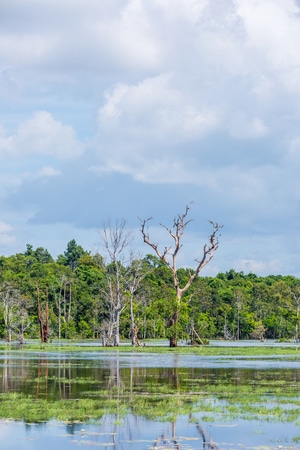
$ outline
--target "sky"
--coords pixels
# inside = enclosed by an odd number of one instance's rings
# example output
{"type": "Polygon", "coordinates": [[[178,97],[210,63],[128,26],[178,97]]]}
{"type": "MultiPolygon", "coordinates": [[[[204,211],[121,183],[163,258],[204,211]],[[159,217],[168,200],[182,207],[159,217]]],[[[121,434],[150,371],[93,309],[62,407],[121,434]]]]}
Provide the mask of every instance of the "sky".
{"type": "Polygon", "coordinates": [[[25,251],[27,244],[47,248],[54,258],[63,252],[72,238],[92,254],[101,250],[101,228],[106,221],[125,220],[135,236],[134,247],[146,255],[151,249],[142,242],[139,219],[153,218],[149,223],[151,238],[164,248],[168,239],[163,225],[172,227],[173,219],[190,204],[189,223],[182,241],[179,261],[182,266],[193,268],[211,231],[209,219],[223,225],[219,248],[202,274],[212,276],[232,269],[262,276],[273,274],[300,276],[300,176],[300,0],[0,0],[0,254],[6,256],[25,251]]]}

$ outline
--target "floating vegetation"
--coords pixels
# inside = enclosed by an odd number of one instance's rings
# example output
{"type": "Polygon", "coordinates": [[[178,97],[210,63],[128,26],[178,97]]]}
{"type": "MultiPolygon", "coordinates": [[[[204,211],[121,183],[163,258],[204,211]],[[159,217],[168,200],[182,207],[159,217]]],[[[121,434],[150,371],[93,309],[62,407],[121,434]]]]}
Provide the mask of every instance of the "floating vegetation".
{"type": "MultiPolygon", "coordinates": [[[[211,422],[236,420],[234,419],[300,423],[300,377],[296,366],[292,368],[265,370],[239,367],[239,361],[246,357],[254,361],[257,348],[205,348],[179,349],[183,352],[191,352],[196,355],[224,351],[236,362],[236,368],[226,367],[226,363],[215,368],[181,367],[155,367],[158,357],[165,361],[163,354],[153,352],[153,367],[141,367],[136,364],[137,360],[129,367],[119,367],[112,351],[105,367],[100,364],[103,353],[94,353],[89,349],[85,360],[75,359],[67,359],[67,354],[64,347],[64,359],[52,358],[48,355],[46,359],[40,357],[40,353],[22,353],[22,357],[14,357],[16,350],[6,354],[13,355],[12,364],[3,364],[0,368],[2,379],[2,392],[0,396],[0,418],[38,422],[54,419],[65,421],[81,421],[98,420],[108,414],[117,414],[118,420],[130,414],[161,422],[171,422],[184,415],[189,417],[192,424],[194,413],[201,414],[202,420],[211,422]],[[236,351],[241,356],[233,356],[236,351]],[[94,359],[88,359],[91,353],[94,359]]],[[[261,358],[261,351],[269,353],[265,360],[278,351],[282,358],[299,359],[298,350],[294,348],[278,348],[259,348],[259,355],[255,358],[261,358]]],[[[224,360],[225,356],[221,355],[216,361],[224,360]]],[[[127,350],[128,357],[134,353],[127,350]]]]}
{"type": "MultiPolygon", "coordinates": [[[[146,383],[142,390],[139,383],[136,390],[133,385],[127,385],[125,379],[120,389],[115,385],[114,389],[84,390],[77,392],[77,398],[73,398],[52,400],[44,396],[37,396],[36,392],[27,394],[14,392],[2,393],[0,397],[0,417],[5,418],[32,422],[53,419],[72,421],[76,420],[83,421],[100,418],[105,414],[111,414],[117,411],[120,418],[129,412],[152,420],[167,421],[174,421],[178,416],[201,412],[204,420],[232,420],[236,418],[287,422],[300,420],[300,383],[295,383],[291,387],[287,381],[279,390],[275,379],[272,387],[262,380],[262,384],[251,385],[247,380],[247,384],[226,382],[210,383],[202,380],[188,379],[177,388],[167,385],[156,384],[156,393],[153,384],[148,391],[146,383]],[[190,388],[197,385],[197,390],[190,388]]],[[[68,382],[75,386],[84,385],[81,380],[72,379],[68,382]]],[[[60,381],[62,385],[66,385],[66,378],[60,381]]],[[[42,383],[37,379],[35,383],[42,383]]],[[[87,384],[92,380],[88,379],[87,384]]]]}

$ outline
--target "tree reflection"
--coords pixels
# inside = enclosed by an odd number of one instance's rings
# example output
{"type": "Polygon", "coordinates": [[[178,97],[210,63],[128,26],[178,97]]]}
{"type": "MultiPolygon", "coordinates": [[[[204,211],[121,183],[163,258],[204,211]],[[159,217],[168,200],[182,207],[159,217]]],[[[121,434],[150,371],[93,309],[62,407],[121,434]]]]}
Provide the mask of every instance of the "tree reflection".
{"type": "Polygon", "coordinates": [[[204,429],[199,422],[196,427],[200,434],[203,440],[203,449],[212,450],[217,450],[217,446],[215,442],[214,443],[211,437],[204,429]]]}
{"type": "Polygon", "coordinates": [[[170,449],[179,449],[180,445],[177,440],[176,435],[176,421],[172,422],[172,437],[168,438],[163,434],[157,438],[154,444],[154,448],[163,449],[163,448],[170,449]]]}

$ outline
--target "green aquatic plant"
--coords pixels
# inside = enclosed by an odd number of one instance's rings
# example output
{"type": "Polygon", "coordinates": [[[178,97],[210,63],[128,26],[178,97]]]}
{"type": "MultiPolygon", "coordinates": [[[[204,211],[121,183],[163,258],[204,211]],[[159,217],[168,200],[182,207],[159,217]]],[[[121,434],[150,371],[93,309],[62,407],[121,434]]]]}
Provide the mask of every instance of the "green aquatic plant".
{"type": "MultiPolygon", "coordinates": [[[[75,421],[98,420],[106,414],[116,414],[119,419],[130,413],[153,420],[170,421],[181,415],[201,414],[203,420],[214,421],[218,420],[249,419],[298,423],[300,419],[300,380],[294,370],[288,369],[282,371],[278,368],[270,370],[234,369],[226,370],[226,356],[219,357],[218,361],[224,363],[222,369],[215,370],[196,368],[176,368],[156,367],[148,368],[138,367],[118,369],[114,365],[103,368],[98,367],[96,355],[100,359],[103,354],[96,350],[92,360],[84,359],[68,360],[69,352],[63,351],[61,359],[40,357],[36,352],[27,353],[20,371],[15,368],[15,364],[2,368],[8,388],[0,394],[0,418],[30,421],[34,422],[55,419],[66,421],[75,421]]],[[[286,347],[278,357],[294,361],[298,354],[293,347],[288,355],[286,347]]],[[[15,350],[9,353],[13,361],[17,360],[16,353],[20,350],[15,350]]],[[[230,356],[237,364],[241,356],[230,356]]],[[[255,359],[250,351],[248,356],[242,356],[255,359]]],[[[198,353],[207,349],[197,349],[198,353]]]]}
{"type": "Polygon", "coordinates": [[[65,421],[83,421],[100,418],[105,414],[117,414],[120,418],[129,412],[152,420],[171,421],[178,416],[201,412],[204,420],[231,420],[235,418],[287,422],[299,420],[300,413],[298,388],[293,392],[284,389],[273,392],[271,398],[266,392],[267,387],[255,390],[248,384],[238,386],[220,383],[216,385],[206,384],[201,391],[177,390],[165,386],[163,390],[158,386],[157,392],[147,390],[147,386],[144,387],[143,392],[138,391],[134,392],[124,385],[121,389],[107,390],[103,389],[80,392],[80,397],[75,399],[68,399],[50,400],[44,397],[37,398],[33,395],[14,393],[0,394],[0,418],[31,421],[45,421],[53,418],[65,421]]]}

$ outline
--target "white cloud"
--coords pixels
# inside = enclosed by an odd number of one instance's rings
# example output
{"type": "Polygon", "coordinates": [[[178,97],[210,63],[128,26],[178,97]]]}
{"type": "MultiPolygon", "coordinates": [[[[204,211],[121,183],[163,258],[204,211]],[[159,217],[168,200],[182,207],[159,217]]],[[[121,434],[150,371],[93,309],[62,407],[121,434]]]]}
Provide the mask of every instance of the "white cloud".
{"type": "Polygon", "coordinates": [[[106,104],[99,110],[99,118],[100,126],[104,128],[110,128],[118,125],[123,128],[126,132],[131,132],[136,136],[139,131],[155,138],[162,138],[163,140],[172,139],[172,141],[185,140],[190,140],[201,136],[216,126],[217,118],[214,113],[205,105],[194,105],[192,99],[185,97],[182,91],[172,85],[172,76],[168,74],[164,74],[159,76],[145,79],[137,84],[131,86],[123,84],[118,85],[111,91],[105,94],[106,104]]]}
{"type": "MultiPolygon", "coordinates": [[[[132,175],[136,180],[153,183],[186,183],[200,185],[218,186],[220,182],[216,177],[216,166],[222,161],[230,172],[232,163],[227,154],[223,156],[221,148],[216,149],[214,158],[206,153],[205,139],[213,133],[227,127],[230,136],[240,139],[260,139],[269,135],[269,129],[262,118],[249,116],[242,111],[231,112],[225,122],[216,105],[207,105],[205,101],[191,95],[178,83],[178,79],[170,74],[164,74],[156,77],[148,78],[134,85],[119,84],[105,93],[105,103],[98,113],[100,130],[99,135],[99,152],[101,163],[90,167],[99,172],[108,171],[132,175]]],[[[233,167],[237,165],[237,172],[241,174],[240,165],[252,158],[240,151],[236,156],[233,167]]]]}
{"type": "Polygon", "coordinates": [[[149,69],[158,67],[162,58],[160,43],[156,36],[155,30],[156,30],[155,22],[152,17],[148,13],[146,3],[139,0],[132,0],[125,3],[125,5],[120,11],[115,20],[107,22],[101,26],[102,30],[99,41],[103,41],[104,34],[109,43],[111,50],[116,58],[120,60],[124,66],[147,68],[149,69]]]}
{"type": "Polygon", "coordinates": [[[288,90],[300,89],[300,82],[295,83],[295,79],[291,81],[291,75],[296,68],[299,74],[300,55],[298,49],[298,43],[300,38],[299,17],[300,10],[295,1],[291,0],[287,0],[283,2],[280,0],[267,0],[263,1],[255,0],[236,0],[238,11],[243,20],[247,33],[247,45],[249,53],[256,52],[251,56],[256,59],[260,71],[272,71],[272,76],[278,79],[284,86],[288,90]]]}
{"type": "Polygon", "coordinates": [[[228,246],[221,262],[221,266],[248,267],[259,270],[276,270],[276,254],[294,253],[294,259],[286,257],[285,271],[289,264],[297,271],[297,250],[285,248],[288,238],[279,241],[275,231],[283,228],[289,237],[299,222],[299,132],[300,54],[297,47],[300,37],[299,0],[221,0],[217,2],[206,0],[90,0],[88,8],[85,0],[34,0],[26,2],[3,0],[0,7],[0,93],[2,104],[0,113],[1,207],[7,217],[15,211],[14,227],[22,211],[31,213],[22,222],[37,220],[33,236],[39,229],[37,222],[66,222],[66,230],[74,231],[70,224],[80,209],[80,226],[98,220],[95,205],[99,198],[105,199],[99,214],[105,217],[126,209],[129,217],[136,217],[136,210],[155,208],[159,215],[180,202],[194,199],[199,201],[201,213],[217,218],[240,239],[233,252],[228,246]],[[270,236],[270,241],[245,239],[255,234],[270,236]],[[67,212],[65,207],[66,199],[71,197],[67,212]]]}
{"type": "MultiPolygon", "coordinates": [[[[135,85],[120,84],[105,94],[105,105],[99,110],[100,140],[109,141],[110,151],[101,151],[102,168],[129,173],[139,180],[146,179],[158,180],[162,177],[167,182],[170,178],[167,174],[178,168],[178,174],[184,174],[182,158],[182,148],[177,146],[200,139],[217,126],[218,119],[214,111],[204,104],[197,105],[190,97],[173,85],[171,75],[166,74],[155,77],[148,78],[135,85]]],[[[178,182],[182,179],[182,175],[176,178],[178,182]]],[[[172,180],[176,179],[172,174],[172,180]]]]}
{"type": "Polygon", "coordinates": [[[178,185],[182,183],[197,184],[199,183],[201,177],[199,171],[192,171],[190,167],[185,164],[180,158],[165,158],[163,157],[145,161],[143,165],[139,165],[133,172],[132,175],[136,181],[153,184],[158,183],[178,185]]]}
{"type": "Polygon", "coordinates": [[[251,118],[246,117],[245,114],[236,112],[230,119],[229,122],[229,132],[232,137],[240,139],[240,138],[245,139],[255,139],[263,137],[268,134],[268,127],[264,124],[262,119],[257,117],[251,118]]]}
{"type": "Polygon", "coordinates": [[[272,101],[273,94],[275,89],[275,84],[274,82],[269,75],[264,74],[260,74],[254,81],[252,90],[258,101],[263,105],[267,105],[271,103],[272,101]]]}
{"type": "Polygon", "coordinates": [[[288,141],[286,147],[282,161],[282,168],[285,172],[285,179],[290,181],[286,185],[286,190],[288,187],[290,192],[289,199],[297,197],[300,201],[300,191],[298,187],[298,180],[300,165],[300,137],[296,137],[288,141]]]}
{"type": "Polygon", "coordinates": [[[61,174],[62,173],[58,170],[53,168],[54,167],[49,166],[45,166],[37,173],[37,177],[39,178],[43,178],[60,176],[61,174]]]}
{"type": "Polygon", "coordinates": [[[57,159],[69,159],[76,158],[83,153],[83,149],[82,145],[77,139],[74,129],[70,126],[64,125],[60,122],[55,120],[49,112],[43,111],[39,111],[34,114],[32,118],[24,121],[19,125],[15,135],[4,137],[2,129],[2,136],[0,136],[0,156],[5,157],[5,156],[14,157],[25,158],[31,155],[46,156],[51,156],[57,159]]]}
{"type": "Polygon", "coordinates": [[[208,3],[208,0],[186,0],[183,2],[180,0],[154,0],[153,3],[163,11],[167,20],[180,20],[185,19],[191,24],[195,25],[202,16],[208,3]]]}
{"type": "Polygon", "coordinates": [[[12,231],[12,226],[3,221],[0,221],[0,232],[1,234],[6,233],[12,231]]]}
{"type": "Polygon", "coordinates": [[[145,3],[138,0],[104,0],[100,3],[94,0],[90,0],[88,8],[85,1],[66,1],[55,4],[46,0],[42,4],[38,2],[31,2],[31,8],[13,2],[4,17],[7,24],[11,23],[12,27],[6,26],[0,33],[0,58],[7,64],[23,68],[25,67],[63,71],[71,67],[76,70],[82,70],[84,61],[85,67],[101,69],[103,60],[114,68],[118,67],[135,68],[139,66],[146,69],[157,67],[161,59],[161,48],[159,40],[155,36],[156,25],[150,13],[151,9],[145,3]],[[30,9],[34,7],[34,15],[30,9]]]}
{"type": "Polygon", "coordinates": [[[40,65],[42,61],[46,59],[50,52],[52,53],[54,44],[53,39],[53,37],[47,36],[37,35],[33,33],[30,35],[16,35],[2,33],[0,36],[0,53],[2,61],[6,64],[29,65],[35,65],[38,60],[40,65]]]}
{"type": "Polygon", "coordinates": [[[14,230],[12,226],[5,222],[0,220],[0,245],[7,247],[13,246],[16,242],[16,237],[12,234],[14,230]]]}
{"type": "Polygon", "coordinates": [[[248,273],[261,274],[268,275],[281,273],[284,269],[279,259],[270,260],[264,261],[266,260],[244,259],[236,262],[234,268],[237,271],[242,271],[247,274],[248,273]]]}

